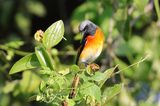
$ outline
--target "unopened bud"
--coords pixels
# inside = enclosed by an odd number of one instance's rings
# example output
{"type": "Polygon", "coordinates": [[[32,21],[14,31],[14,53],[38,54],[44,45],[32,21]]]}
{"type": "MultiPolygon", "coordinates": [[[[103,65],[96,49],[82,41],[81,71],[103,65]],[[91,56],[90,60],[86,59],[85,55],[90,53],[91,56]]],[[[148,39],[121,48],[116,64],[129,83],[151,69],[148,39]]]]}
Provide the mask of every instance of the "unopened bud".
{"type": "Polygon", "coordinates": [[[42,42],[44,32],[41,30],[37,30],[35,34],[34,35],[35,40],[39,42],[42,42]]]}

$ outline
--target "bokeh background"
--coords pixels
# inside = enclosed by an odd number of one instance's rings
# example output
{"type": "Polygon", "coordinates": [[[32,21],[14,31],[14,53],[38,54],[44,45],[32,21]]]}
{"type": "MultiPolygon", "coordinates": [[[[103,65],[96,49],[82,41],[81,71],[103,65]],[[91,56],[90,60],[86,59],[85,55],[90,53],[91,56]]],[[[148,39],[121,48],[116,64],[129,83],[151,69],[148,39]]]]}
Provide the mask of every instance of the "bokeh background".
{"type": "Polygon", "coordinates": [[[52,50],[54,59],[58,67],[65,68],[74,64],[78,46],[82,37],[80,33],[78,33],[78,26],[81,21],[88,19],[94,22],[103,30],[106,39],[103,52],[102,54],[96,62],[100,65],[102,71],[113,66],[118,65],[121,72],[109,80],[106,84],[113,83],[123,82],[124,86],[120,93],[107,104],[110,106],[160,106],[160,34],[160,15],[159,0],[0,0],[0,106],[51,106],[51,104],[33,101],[28,103],[27,98],[38,93],[38,86],[40,82],[40,77],[31,71],[26,71],[10,76],[8,73],[13,64],[22,57],[27,54],[34,51],[34,47],[37,43],[34,39],[34,34],[38,29],[44,30],[57,20],[63,20],[65,27],[65,38],[68,40],[63,40],[52,50]]]}

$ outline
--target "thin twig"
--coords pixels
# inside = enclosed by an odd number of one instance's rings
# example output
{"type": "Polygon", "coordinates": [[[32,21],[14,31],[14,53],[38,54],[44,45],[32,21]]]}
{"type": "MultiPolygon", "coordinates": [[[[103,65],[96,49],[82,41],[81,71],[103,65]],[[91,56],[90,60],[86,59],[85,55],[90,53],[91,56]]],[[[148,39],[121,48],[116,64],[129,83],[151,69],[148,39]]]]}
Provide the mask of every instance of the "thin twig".
{"type": "Polygon", "coordinates": [[[74,98],[76,94],[76,90],[79,83],[80,77],[76,74],[74,77],[72,84],[72,88],[70,94],[69,95],[69,99],[70,99],[74,98]]]}
{"type": "Polygon", "coordinates": [[[19,55],[24,56],[30,53],[31,52],[27,52],[14,49],[3,45],[0,45],[0,49],[7,50],[5,51],[9,50],[13,51],[15,54],[19,55]]]}
{"type": "Polygon", "coordinates": [[[62,106],[68,106],[68,104],[66,100],[65,99],[62,103],[62,106]]]}
{"type": "Polygon", "coordinates": [[[114,73],[113,76],[120,73],[120,72],[125,70],[136,65],[138,65],[144,61],[150,56],[148,55],[139,61],[130,65],[130,66],[124,68],[114,73]]]}

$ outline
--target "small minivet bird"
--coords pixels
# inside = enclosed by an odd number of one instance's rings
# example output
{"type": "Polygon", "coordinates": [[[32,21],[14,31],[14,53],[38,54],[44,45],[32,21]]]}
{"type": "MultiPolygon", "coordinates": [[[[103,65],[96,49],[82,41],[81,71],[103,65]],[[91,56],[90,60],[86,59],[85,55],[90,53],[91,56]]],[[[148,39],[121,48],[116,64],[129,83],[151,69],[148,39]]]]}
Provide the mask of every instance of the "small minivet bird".
{"type": "Polygon", "coordinates": [[[82,22],[79,26],[79,30],[82,34],[83,36],[80,47],[79,48],[76,61],[76,64],[84,64],[86,66],[93,62],[93,61],[97,59],[97,57],[101,54],[103,46],[104,40],[104,35],[101,29],[96,25],[92,22],[88,20],[86,20],[82,22]]]}
{"type": "MultiPolygon", "coordinates": [[[[88,20],[86,20],[82,22],[79,26],[79,30],[82,34],[83,36],[80,47],[79,48],[77,56],[76,63],[78,65],[82,68],[84,66],[86,67],[88,65],[92,65],[89,63],[91,63],[99,56],[102,51],[104,40],[104,35],[100,28],[96,25],[90,21],[88,20]]],[[[72,86],[71,93],[70,91],[69,98],[71,99],[75,97],[76,93],[76,89],[78,85],[79,81],[79,76],[76,74],[73,81],[72,86]]]]}

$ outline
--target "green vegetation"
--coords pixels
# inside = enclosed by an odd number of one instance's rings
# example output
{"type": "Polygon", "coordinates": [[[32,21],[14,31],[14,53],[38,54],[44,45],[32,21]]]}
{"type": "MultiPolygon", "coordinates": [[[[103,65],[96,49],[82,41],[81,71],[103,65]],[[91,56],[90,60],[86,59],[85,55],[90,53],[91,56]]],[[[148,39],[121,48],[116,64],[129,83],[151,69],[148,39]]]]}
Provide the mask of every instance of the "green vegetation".
{"type": "MultiPolygon", "coordinates": [[[[107,87],[107,89],[104,85],[106,80],[111,77],[112,73],[114,72],[115,68],[109,69],[104,72],[105,73],[98,72],[94,72],[89,66],[85,69],[79,69],[79,67],[75,65],[73,65],[67,68],[65,68],[69,70],[62,71],[61,66],[60,64],[59,68],[54,67],[55,64],[53,63],[54,59],[52,61],[51,54],[51,49],[62,40],[64,33],[64,26],[62,21],[61,20],[54,23],[45,31],[43,35],[40,34],[42,33],[36,32],[35,38],[39,36],[43,36],[41,41],[35,48],[35,52],[29,54],[25,56],[14,64],[9,73],[12,74],[26,70],[31,70],[39,76],[41,82],[39,86],[39,91],[37,95],[35,96],[37,101],[43,101],[47,103],[51,103],[55,105],[57,105],[61,104],[65,101],[69,106],[76,105],[94,105],[99,103],[100,104],[106,104],[107,101],[112,98],[117,94],[119,93],[122,87],[122,84],[117,84],[112,87],[107,87]],[[72,89],[76,89],[73,92],[73,96],[76,95],[74,99],[73,100],[68,98],[69,95],[72,89]],[[78,84],[76,85],[72,84],[75,80],[78,84]],[[78,80],[75,79],[75,75],[77,76],[78,80]],[[110,93],[108,95],[108,89],[107,91],[108,88],[110,93]]],[[[34,99],[32,96],[30,100],[34,99]]]]}
{"type": "MultiPolygon", "coordinates": [[[[41,17],[46,14],[43,4],[38,1],[30,0],[20,2],[18,6],[20,9],[14,12],[15,15],[13,23],[16,23],[14,28],[18,30],[25,40],[18,36],[17,31],[9,32],[9,36],[0,40],[0,65],[0,105],[5,106],[15,105],[18,106],[38,105],[47,106],[56,106],[68,104],[68,106],[93,106],[97,105],[120,106],[158,106],[160,102],[160,54],[160,8],[158,0],[87,0],[77,7],[72,14],[70,23],[75,36],[71,35],[71,31],[69,35],[65,30],[64,24],[62,20],[56,21],[44,31],[38,30],[35,34],[35,39],[29,37],[31,29],[31,16],[34,15],[41,17]],[[77,52],[74,48],[75,41],[79,41],[82,37],[78,31],[78,24],[87,18],[98,25],[103,30],[106,39],[103,52],[95,63],[100,64],[100,70],[95,71],[89,66],[85,69],[81,69],[76,65],[74,63],[74,59],[69,57],[76,57],[77,52]],[[24,45],[31,39],[34,50],[25,51],[20,48],[24,45]],[[68,96],[75,87],[75,97],[69,100],[68,96]],[[72,85],[75,79],[78,83],[77,85],[72,85]],[[61,50],[57,49],[57,48],[61,42],[61,50]],[[16,60],[18,56],[22,56],[20,60],[16,60]],[[75,39],[70,39],[71,36],[75,39]]],[[[0,4],[0,9],[1,13],[0,18],[0,24],[4,33],[9,28],[8,21],[15,3],[11,0],[2,0],[2,4],[0,4]]]]}

